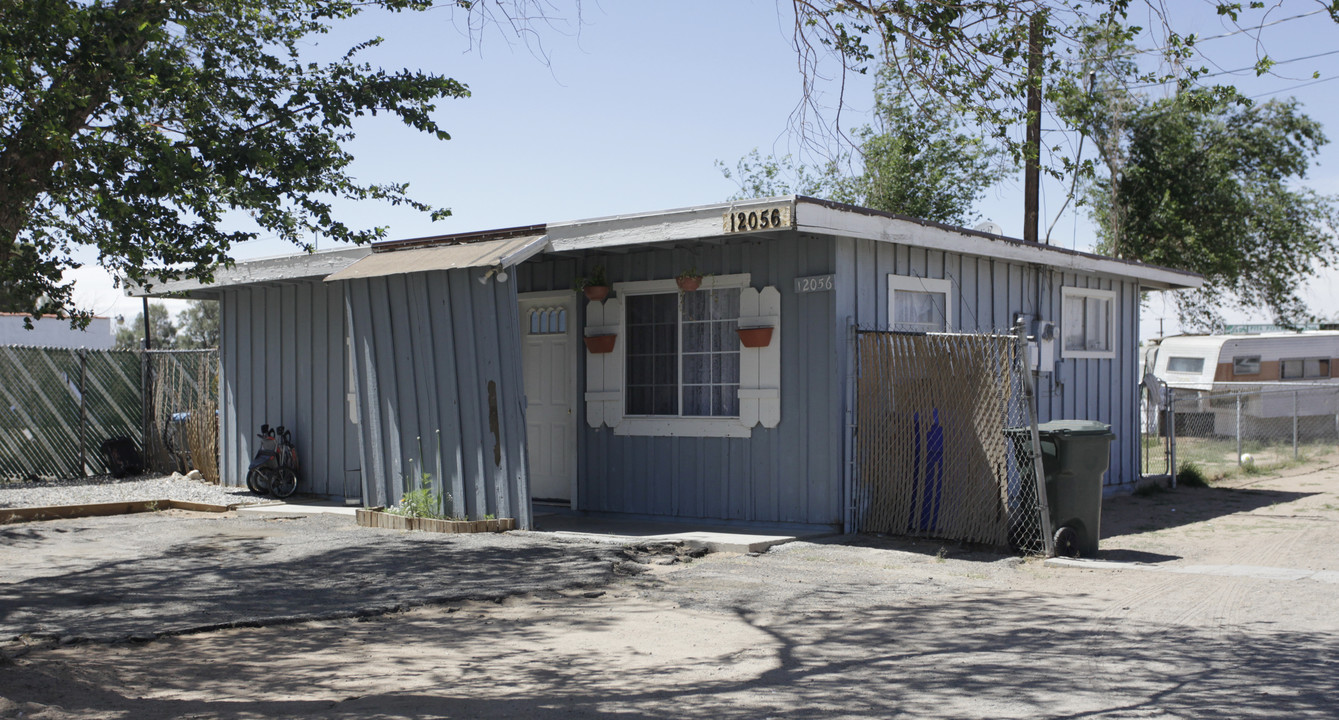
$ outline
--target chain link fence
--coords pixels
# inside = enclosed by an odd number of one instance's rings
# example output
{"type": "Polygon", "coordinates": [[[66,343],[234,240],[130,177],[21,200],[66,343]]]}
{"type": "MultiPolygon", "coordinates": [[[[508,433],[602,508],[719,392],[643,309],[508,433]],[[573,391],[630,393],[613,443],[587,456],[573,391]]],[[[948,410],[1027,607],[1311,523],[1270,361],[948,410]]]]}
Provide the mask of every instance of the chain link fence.
{"type": "Polygon", "coordinates": [[[1036,426],[1025,353],[1015,336],[856,330],[858,362],[856,430],[857,477],[856,498],[856,530],[985,544],[1031,554],[1050,552],[1043,500],[1039,494],[1033,444],[1036,426]]]}
{"type": "Polygon", "coordinates": [[[1165,387],[1146,388],[1143,443],[1145,476],[1197,473],[1206,480],[1281,468],[1305,461],[1332,456],[1339,458],[1339,385],[1328,383],[1275,383],[1255,384],[1217,383],[1212,391],[1165,387]]]}
{"type": "Polygon", "coordinates": [[[17,480],[69,479],[109,473],[104,444],[125,438],[142,455],[145,470],[155,472],[200,470],[206,479],[217,483],[217,351],[126,351],[0,346],[0,479],[17,480]]]}
{"type": "Polygon", "coordinates": [[[216,349],[202,350],[150,351],[144,355],[150,394],[144,408],[150,419],[150,431],[147,455],[151,458],[150,466],[161,472],[199,470],[206,480],[215,483],[219,481],[218,456],[218,355],[216,349]]]}

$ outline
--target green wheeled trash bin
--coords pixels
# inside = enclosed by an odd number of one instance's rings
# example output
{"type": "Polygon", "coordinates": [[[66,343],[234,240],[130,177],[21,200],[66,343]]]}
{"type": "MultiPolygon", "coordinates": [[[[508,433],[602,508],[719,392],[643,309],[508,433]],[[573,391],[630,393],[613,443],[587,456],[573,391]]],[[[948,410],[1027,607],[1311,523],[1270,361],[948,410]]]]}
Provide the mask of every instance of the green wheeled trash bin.
{"type": "Polygon", "coordinates": [[[1056,420],[1038,425],[1045,477],[1046,495],[1057,555],[1095,557],[1098,550],[1103,489],[1103,476],[1109,467],[1110,445],[1116,436],[1107,424],[1089,420],[1056,420]]]}

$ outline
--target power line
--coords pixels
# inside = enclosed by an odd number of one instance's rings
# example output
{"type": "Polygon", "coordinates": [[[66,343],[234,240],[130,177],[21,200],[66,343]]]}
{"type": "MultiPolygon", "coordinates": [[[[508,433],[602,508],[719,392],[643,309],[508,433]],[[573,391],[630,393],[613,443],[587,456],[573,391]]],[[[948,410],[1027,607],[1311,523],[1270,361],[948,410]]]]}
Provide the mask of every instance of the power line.
{"type": "MultiPolygon", "coordinates": [[[[1338,54],[1339,54],[1339,49],[1321,53],[1278,61],[1273,62],[1271,67],[1338,54]]],[[[1254,65],[1235,69],[1199,75],[1195,79],[1201,79],[1237,73],[1255,69],[1258,66],[1254,65]]],[[[1161,82],[1130,86],[1128,89],[1134,90],[1155,87],[1160,87],[1167,84],[1167,82],[1161,82]]]]}
{"type": "MultiPolygon", "coordinates": [[[[1213,40],[1226,38],[1257,30],[1308,17],[1329,11],[1328,9],[1322,8],[1313,11],[1246,28],[1242,28],[1227,33],[1195,39],[1195,45],[1213,40]]],[[[1090,62],[1096,60],[1104,60],[1122,57],[1128,57],[1165,51],[1172,48],[1172,44],[1140,50],[1134,50],[1086,59],[1073,62],[1090,62]]]]}
{"type": "Polygon", "coordinates": [[[1252,99],[1290,91],[1306,87],[1339,79],[1338,75],[1320,79],[1293,86],[1249,96],[1252,99]]]}

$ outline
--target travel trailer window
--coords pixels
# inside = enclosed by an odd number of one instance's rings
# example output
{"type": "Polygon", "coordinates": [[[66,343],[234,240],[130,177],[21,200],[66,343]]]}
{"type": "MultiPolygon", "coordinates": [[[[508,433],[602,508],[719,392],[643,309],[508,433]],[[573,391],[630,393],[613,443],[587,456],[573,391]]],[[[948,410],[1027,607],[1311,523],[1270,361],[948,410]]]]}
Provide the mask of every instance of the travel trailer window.
{"type": "Polygon", "coordinates": [[[1298,358],[1296,359],[1283,359],[1280,364],[1282,379],[1330,378],[1330,360],[1326,358],[1298,358]]]}
{"type": "Polygon", "coordinates": [[[739,315],[739,290],[731,288],[688,292],[625,295],[626,311],[626,413],[635,416],[739,417],[740,344],[736,332],[739,315]]]}
{"type": "Polygon", "coordinates": [[[1242,356],[1234,357],[1233,362],[1233,375],[1257,375],[1260,373],[1261,361],[1261,356],[1256,355],[1250,356],[1242,356]]]}
{"type": "Polygon", "coordinates": [[[1203,371],[1205,361],[1204,358],[1188,357],[1169,357],[1166,369],[1168,372],[1189,373],[1193,373],[1197,374],[1203,371]]]}
{"type": "Polygon", "coordinates": [[[952,281],[890,274],[888,278],[889,284],[889,316],[894,329],[902,331],[944,332],[952,328],[952,281]]]}
{"type": "Polygon", "coordinates": [[[1062,357],[1073,358],[1114,358],[1113,316],[1115,303],[1115,292],[1083,288],[1064,287],[1062,297],[1062,357]]]}

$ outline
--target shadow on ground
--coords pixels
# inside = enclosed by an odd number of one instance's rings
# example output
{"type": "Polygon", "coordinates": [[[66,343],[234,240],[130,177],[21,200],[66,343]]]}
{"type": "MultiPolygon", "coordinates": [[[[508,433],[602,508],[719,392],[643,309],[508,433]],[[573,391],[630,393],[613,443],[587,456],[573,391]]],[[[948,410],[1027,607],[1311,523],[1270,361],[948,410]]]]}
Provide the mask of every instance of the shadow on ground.
{"type": "Polygon", "coordinates": [[[1174,528],[1297,501],[1318,494],[1290,491],[1219,487],[1183,487],[1172,490],[1165,489],[1144,495],[1128,495],[1106,498],[1103,502],[1102,539],[1174,528]]]}
{"type": "Polygon", "coordinates": [[[523,534],[460,536],[356,528],[348,518],[233,518],[225,520],[154,516],[48,521],[3,528],[6,552],[48,554],[57,571],[42,563],[25,578],[23,566],[9,565],[10,581],[0,585],[0,639],[28,635],[73,639],[112,640],[177,634],[230,626],[258,626],[306,619],[375,614],[419,605],[463,600],[496,599],[518,594],[603,585],[611,579],[618,549],[544,540],[523,534]],[[80,542],[82,534],[96,534],[97,542],[80,542]]]}
{"type": "Polygon", "coordinates": [[[631,637],[616,637],[606,644],[571,642],[571,636],[591,637],[612,619],[588,612],[591,602],[569,597],[529,617],[501,618],[468,609],[448,617],[417,615],[283,633],[278,630],[172,639],[85,664],[75,673],[43,658],[8,670],[0,679],[0,694],[28,710],[59,706],[49,717],[226,718],[278,717],[381,718],[442,717],[503,718],[601,718],[918,717],[1148,718],[1153,717],[1332,717],[1339,679],[1334,671],[1335,639],[1322,634],[1278,632],[1265,635],[1168,625],[1134,625],[1100,612],[1101,602],[1080,593],[1043,604],[1031,596],[1009,592],[986,600],[977,595],[850,605],[848,592],[834,605],[826,594],[779,611],[762,600],[721,608],[722,622],[737,625],[747,645],[701,636],[706,657],[643,657],[658,650],[631,637]]]}

